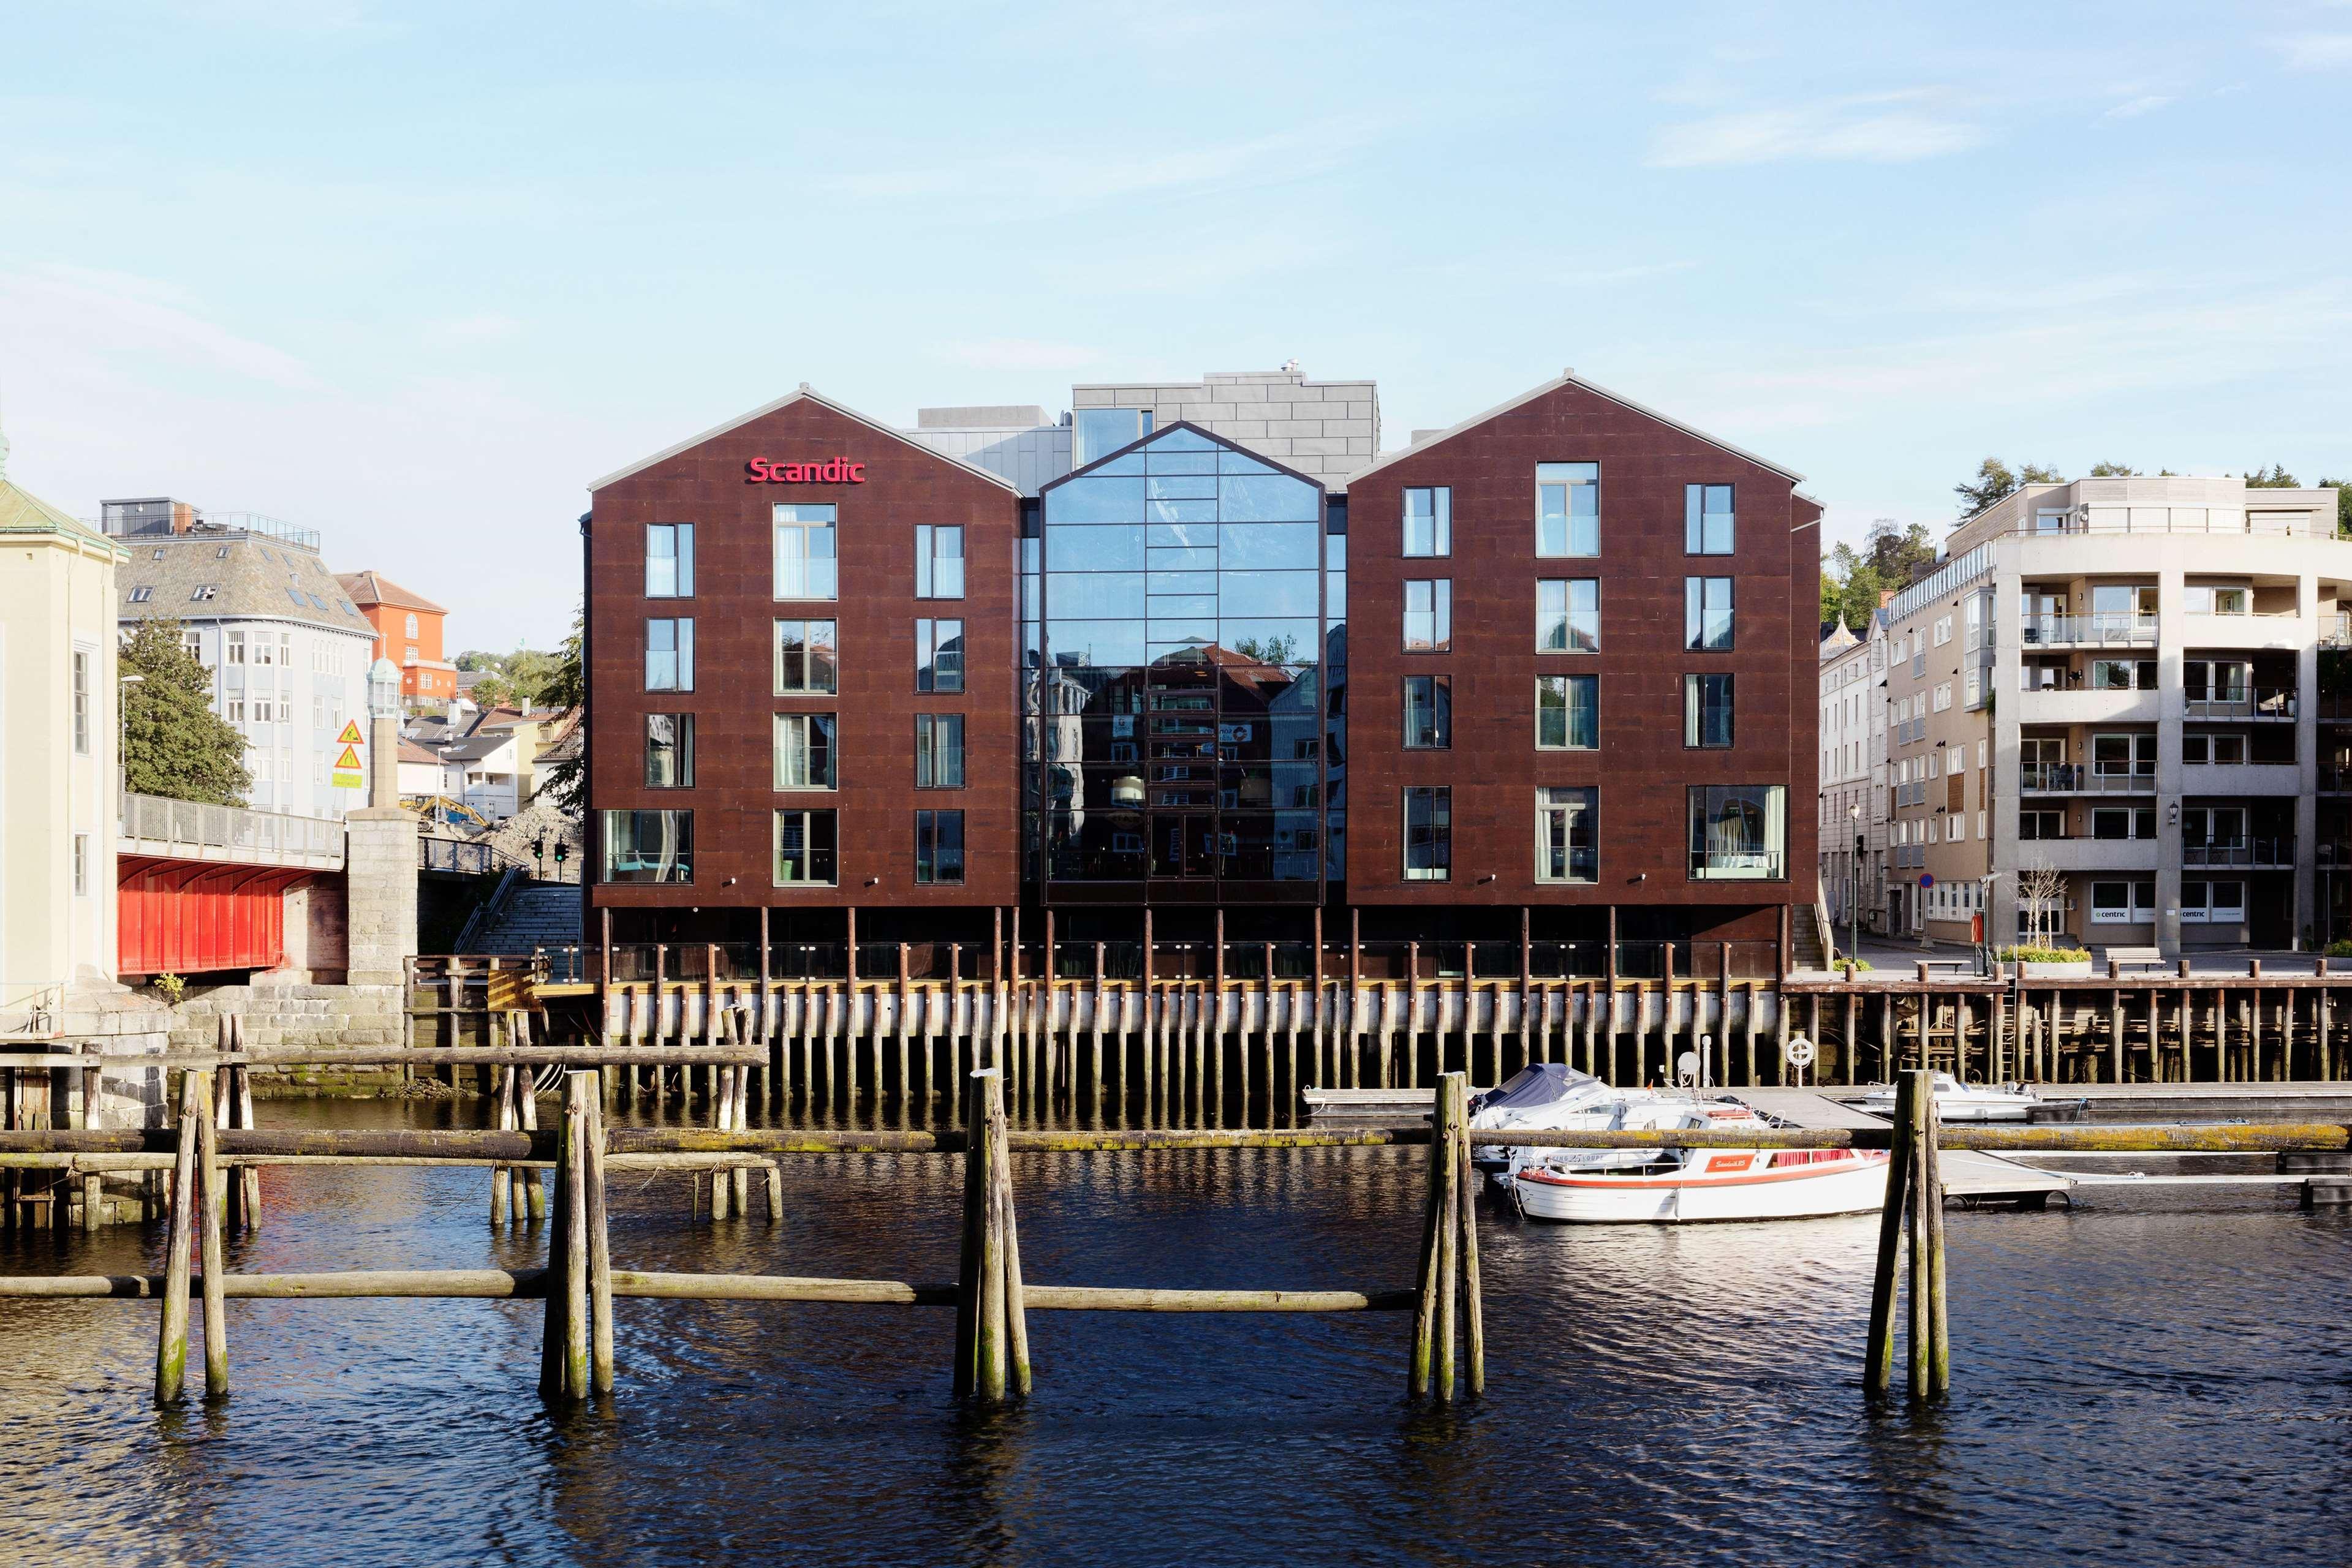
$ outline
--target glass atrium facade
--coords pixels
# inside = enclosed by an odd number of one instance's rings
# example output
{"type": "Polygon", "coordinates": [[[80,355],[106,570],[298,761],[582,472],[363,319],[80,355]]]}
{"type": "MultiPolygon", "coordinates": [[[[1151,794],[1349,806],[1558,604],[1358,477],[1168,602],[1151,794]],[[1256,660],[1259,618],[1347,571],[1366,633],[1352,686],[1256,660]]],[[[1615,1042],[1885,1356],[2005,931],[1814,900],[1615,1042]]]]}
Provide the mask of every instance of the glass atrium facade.
{"type": "Polygon", "coordinates": [[[1031,873],[1048,896],[1089,901],[1318,900],[1340,874],[1345,516],[1317,485],[1187,424],[1158,431],[1045,488],[1024,531],[1026,830],[1031,873]]]}

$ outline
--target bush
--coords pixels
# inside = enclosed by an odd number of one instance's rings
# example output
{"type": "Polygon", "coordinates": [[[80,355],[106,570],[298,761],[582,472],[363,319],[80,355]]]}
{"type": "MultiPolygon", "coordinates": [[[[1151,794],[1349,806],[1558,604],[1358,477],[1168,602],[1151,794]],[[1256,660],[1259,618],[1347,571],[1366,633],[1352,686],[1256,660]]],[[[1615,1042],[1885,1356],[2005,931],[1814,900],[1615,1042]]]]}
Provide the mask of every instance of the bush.
{"type": "Polygon", "coordinates": [[[184,994],[187,983],[184,977],[172,973],[155,975],[150,982],[167,1006],[177,1007],[184,994]]]}
{"type": "Polygon", "coordinates": [[[2084,962],[2089,955],[2083,949],[2017,946],[1996,949],[1993,956],[2000,961],[2054,964],[2084,962]]]}
{"type": "Polygon", "coordinates": [[[2324,951],[2327,957],[2352,957],[2352,940],[2337,940],[2327,945],[2324,951]]]}
{"type": "Polygon", "coordinates": [[[1859,971],[1868,971],[1874,969],[1874,965],[1867,959],[1842,957],[1833,960],[1832,968],[1842,969],[1850,966],[1859,971]]]}

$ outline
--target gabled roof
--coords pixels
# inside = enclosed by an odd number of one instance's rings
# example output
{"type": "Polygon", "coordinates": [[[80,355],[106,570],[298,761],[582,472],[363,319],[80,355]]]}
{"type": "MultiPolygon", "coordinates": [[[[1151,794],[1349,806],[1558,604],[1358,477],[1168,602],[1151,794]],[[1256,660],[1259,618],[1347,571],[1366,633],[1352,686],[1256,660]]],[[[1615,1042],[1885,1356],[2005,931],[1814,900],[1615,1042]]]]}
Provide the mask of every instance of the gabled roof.
{"type": "Polygon", "coordinates": [[[1798,484],[1804,476],[1576,375],[1571,370],[1492,408],[1414,442],[1401,450],[1382,455],[1348,477],[1349,486],[1396,462],[1417,454],[1567,386],[1576,386],[1639,414],[1681,431],[1710,445],[1775,472],[1798,484]]]}
{"type": "MultiPolygon", "coordinates": [[[[60,509],[25,490],[5,477],[5,467],[0,465],[0,533],[55,533],[67,536],[80,544],[110,547],[120,551],[121,546],[60,509]]],[[[0,461],[5,458],[5,442],[0,439],[0,461]]]]}
{"type": "Polygon", "coordinates": [[[1018,496],[1021,487],[988,470],[948,455],[882,423],[816,392],[804,382],[794,392],[730,420],[592,482],[587,488],[593,493],[771,413],[803,401],[813,402],[933,459],[960,467],[1018,496]]]}
{"type": "Polygon", "coordinates": [[[442,614],[447,613],[445,608],[393,582],[377,572],[369,570],[352,573],[337,574],[337,579],[352,602],[362,607],[383,604],[442,614]]]}

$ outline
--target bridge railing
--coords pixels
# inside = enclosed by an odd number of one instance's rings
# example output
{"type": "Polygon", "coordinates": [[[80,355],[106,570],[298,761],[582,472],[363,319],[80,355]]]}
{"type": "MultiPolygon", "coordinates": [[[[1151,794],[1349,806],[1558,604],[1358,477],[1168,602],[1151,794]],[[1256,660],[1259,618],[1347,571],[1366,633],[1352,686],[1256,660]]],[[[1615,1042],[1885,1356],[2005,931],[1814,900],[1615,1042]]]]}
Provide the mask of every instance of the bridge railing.
{"type": "Polygon", "coordinates": [[[184,858],[262,863],[343,862],[346,848],[344,823],[338,821],[171,799],[125,791],[119,795],[119,831],[123,841],[171,846],[174,852],[187,851],[184,858]]]}

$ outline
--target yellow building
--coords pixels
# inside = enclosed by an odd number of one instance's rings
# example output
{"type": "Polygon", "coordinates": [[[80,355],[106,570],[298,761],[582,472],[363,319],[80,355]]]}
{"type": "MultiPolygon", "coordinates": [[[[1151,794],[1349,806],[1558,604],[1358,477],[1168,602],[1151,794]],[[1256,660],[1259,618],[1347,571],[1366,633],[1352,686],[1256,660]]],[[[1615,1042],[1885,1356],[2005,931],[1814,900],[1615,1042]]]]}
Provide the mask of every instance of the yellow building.
{"type": "Polygon", "coordinates": [[[115,576],[127,555],[117,544],[7,480],[5,437],[0,434],[0,1026],[20,1036],[54,1034],[68,1009],[69,990],[112,989],[116,959],[116,807],[119,732],[115,576]]]}

